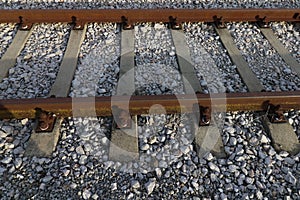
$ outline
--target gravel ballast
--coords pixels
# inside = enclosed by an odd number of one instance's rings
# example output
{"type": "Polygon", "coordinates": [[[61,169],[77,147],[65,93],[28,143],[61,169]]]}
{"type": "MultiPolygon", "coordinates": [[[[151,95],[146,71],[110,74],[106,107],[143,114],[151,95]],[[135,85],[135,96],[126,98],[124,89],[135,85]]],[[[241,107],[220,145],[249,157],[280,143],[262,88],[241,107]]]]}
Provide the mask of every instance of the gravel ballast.
{"type": "Polygon", "coordinates": [[[34,29],[24,48],[21,52],[17,59],[16,65],[12,68],[9,71],[8,77],[3,79],[3,80],[0,84],[0,99],[32,98],[41,97],[45,97],[49,94],[51,87],[55,80],[61,60],[62,60],[67,43],[70,29],[70,26],[65,24],[41,24],[34,27],[34,29]]]}
{"type": "Polygon", "coordinates": [[[57,9],[55,8],[66,9],[80,9],[103,8],[107,9],[118,8],[116,9],[127,8],[129,9],[134,8],[149,8],[153,9],[158,8],[218,8],[295,8],[300,7],[300,3],[296,0],[275,0],[271,1],[265,0],[262,1],[258,0],[246,0],[242,1],[230,0],[217,1],[203,0],[180,0],[176,1],[170,0],[164,1],[158,0],[154,1],[150,1],[132,0],[128,1],[108,0],[104,0],[100,2],[95,0],[80,1],[76,0],[58,0],[52,1],[31,0],[2,0],[0,3],[0,8],[11,9],[19,9],[38,8],[57,9]]]}
{"type": "Polygon", "coordinates": [[[183,85],[182,80],[178,66],[176,58],[176,53],[174,45],[170,42],[172,39],[170,31],[164,24],[156,24],[152,27],[151,23],[147,24],[142,24],[135,27],[135,56],[136,54],[135,61],[136,61],[135,74],[136,92],[140,95],[148,95],[171,94],[183,94],[183,85]]]}
{"type": "MultiPolygon", "coordinates": [[[[1,198],[5,199],[14,198],[56,198],[60,199],[71,198],[97,199],[126,198],[139,198],[143,199],[154,198],[178,198],[185,199],[189,198],[228,199],[238,198],[261,199],[265,197],[278,199],[283,196],[288,196],[292,199],[299,199],[299,155],[291,156],[285,152],[276,153],[270,144],[270,140],[263,128],[258,116],[254,113],[244,112],[226,113],[222,137],[228,159],[217,159],[209,153],[203,158],[199,158],[192,147],[183,153],[181,144],[177,147],[179,152],[178,156],[166,165],[162,162],[154,162],[153,164],[158,166],[151,170],[144,169],[136,173],[124,172],[120,164],[109,161],[104,161],[105,156],[101,153],[97,156],[93,151],[101,152],[82,138],[83,130],[77,130],[75,123],[71,118],[65,119],[61,128],[61,136],[56,150],[53,154],[53,158],[32,158],[24,157],[24,150],[31,131],[30,125],[33,121],[0,121],[1,133],[0,137],[1,141],[0,173],[2,178],[0,183],[1,198]]],[[[153,116],[139,119],[147,121],[141,129],[141,133],[147,134],[147,129],[157,129],[152,133],[156,133],[157,141],[148,133],[149,150],[144,150],[145,159],[153,154],[167,153],[162,150],[158,151],[159,146],[164,144],[163,148],[172,143],[172,151],[176,151],[175,143],[171,138],[177,134],[182,135],[187,127],[185,122],[173,121],[175,117],[153,116]],[[167,143],[160,143],[163,127],[167,128],[170,138],[166,138],[167,143]],[[179,123],[177,131],[173,132],[172,127],[179,123]]],[[[132,169],[138,165],[134,164],[125,167],[132,169]]],[[[102,125],[97,130],[106,130],[102,125]]],[[[181,138],[178,142],[182,143],[186,141],[181,138]]],[[[96,120],[93,127],[97,127],[96,120]]],[[[101,124],[106,124],[103,120],[101,124]]]]}
{"type": "Polygon", "coordinates": [[[276,34],[278,38],[285,47],[286,48],[291,52],[292,56],[296,58],[299,63],[300,63],[300,26],[298,25],[294,25],[293,23],[289,23],[283,22],[278,23],[273,22],[270,26],[273,30],[275,34],[276,34]]]}
{"type": "Polygon", "coordinates": [[[2,57],[8,47],[11,43],[17,31],[17,26],[14,24],[8,23],[10,24],[1,23],[0,26],[0,45],[1,43],[0,50],[0,58],[2,57]]]}
{"type": "Polygon", "coordinates": [[[230,31],[233,38],[238,48],[254,73],[258,78],[260,80],[266,91],[284,91],[299,90],[300,86],[300,77],[297,76],[296,72],[292,71],[290,67],[283,60],[276,51],[263,36],[258,27],[254,25],[247,23],[228,23],[227,27],[230,31]]]}
{"type": "MultiPolygon", "coordinates": [[[[65,118],[61,126],[59,142],[51,158],[27,157],[23,155],[35,121],[26,119],[20,120],[0,120],[0,199],[190,199],[194,200],[207,199],[300,199],[300,153],[293,156],[285,152],[276,152],[272,146],[270,138],[261,121],[262,117],[254,112],[232,112],[223,114],[224,121],[220,128],[221,136],[227,158],[217,158],[209,153],[202,157],[198,157],[193,140],[193,123],[189,114],[163,115],[153,114],[138,116],[139,152],[139,161],[127,163],[114,162],[109,159],[109,141],[112,119],[107,117],[65,118]]],[[[63,24],[42,24],[36,26],[28,42],[18,58],[15,68],[11,69],[8,76],[0,85],[0,99],[44,97],[49,93],[50,87],[53,83],[66,46],[71,26],[63,24]]],[[[79,54],[78,64],[69,97],[111,96],[116,93],[119,68],[120,44],[120,31],[116,24],[108,23],[90,23],[79,54]]],[[[184,94],[184,88],[177,64],[174,45],[170,41],[171,35],[165,24],[142,23],[135,26],[135,79],[136,93],[141,95],[162,94],[184,94]]],[[[247,88],[243,83],[221,42],[212,27],[203,23],[186,23],[183,27],[200,84],[205,88],[205,92],[246,92],[247,88]]],[[[262,73],[260,79],[267,91],[288,90],[300,90],[299,80],[263,37],[255,26],[247,23],[229,23],[228,27],[240,50],[256,73],[262,73]],[[276,67],[280,65],[278,73],[276,67]]],[[[128,2],[106,0],[101,2],[92,0],[81,2],[72,0],[54,1],[0,1],[0,8],[159,8],[227,8],[271,7],[300,8],[299,1],[240,1],[226,0],[221,2],[213,1],[144,1],[136,0],[128,2]]],[[[284,23],[273,23],[272,27],[284,45],[289,40],[288,50],[299,60],[297,32],[296,28],[284,23]],[[285,27],[281,33],[279,27],[285,27]]],[[[292,110],[284,114],[300,139],[300,112],[292,110]]],[[[14,35],[14,25],[3,25],[4,35],[0,37],[1,47],[6,48],[2,43],[7,35],[14,35]]]]}
{"type": "Polygon", "coordinates": [[[219,37],[215,31],[214,32],[213,26],[208,25],[204,23],[186,23],[184,27],[186,34],[186,40],[190,46],[190,50],[196,71],[202,87],[208,87],[211,93],[234,92],[246,92],[247,88],[243,82],[242,82],[241,78],[237,72],[236,67],[232,62],[226,51],[222,45],[219,37]]]}

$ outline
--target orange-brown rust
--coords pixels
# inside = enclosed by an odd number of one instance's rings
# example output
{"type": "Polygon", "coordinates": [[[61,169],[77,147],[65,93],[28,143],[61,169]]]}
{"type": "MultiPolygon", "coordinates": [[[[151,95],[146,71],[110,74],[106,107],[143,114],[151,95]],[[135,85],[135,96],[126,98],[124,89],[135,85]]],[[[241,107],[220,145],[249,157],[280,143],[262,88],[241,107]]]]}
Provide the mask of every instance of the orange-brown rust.
{"type": "MultiPolygon", "coordinates": [[[[7,100],[0,100],[0,118],[35,118],[35,108],[40,108],[44,110],[64,117],[71,116],[112,116],[112,106],[117,106],[118,108],[126,110],[129,104],[129,110],[131,115],[148,114],[151,107],[156,104],[163,106],[167,113],[182,113],[180,112],[192,113],[194,103],[198,101],[199,106],[207,107],[211,108],[211,99],[209,94],[197,94],[195,99],[195,95],[169,95],[147,96],[132,96],[128,103],[128,96],[119,96],[113,98],[113,103],[111,97],[97,97],[93,98],[89,97],[85,98],[51,98],[29,99],[7,100]]],[[[300,91],[293,91],[289,92],[265,92],[243,93],[231,93],[225,94],[226,98],[224,102],[224,94],[213,94],[214,102],[214,111],[223,111],[224,106],[226,107],[226,111],[264,111],[263,103],[267,101],[274,105],[280,105],[280,110],[300,109],[300,91]]]]}
{"type": "Polygon", "coordinates": [[[277,21],[284,21],[293,22],[300,21],[300,9],[94,9],[90,10],[88,9],[84,10],[80,9],[76,10],[66,9],[33,9],[11,10],[0,10],[0,23],[21,23],[25,24],[42,23],[51,23],[60,22],[82,24],[92,22],[109,22],[124,23],[125,18],[127,24],[131,24],[141,22],[170,22],[178,24],[184,22],[215,22],[217,18],[219,23],[234,21],[242,21],[255,22],[263,20],[264,22],[277,21]]]}

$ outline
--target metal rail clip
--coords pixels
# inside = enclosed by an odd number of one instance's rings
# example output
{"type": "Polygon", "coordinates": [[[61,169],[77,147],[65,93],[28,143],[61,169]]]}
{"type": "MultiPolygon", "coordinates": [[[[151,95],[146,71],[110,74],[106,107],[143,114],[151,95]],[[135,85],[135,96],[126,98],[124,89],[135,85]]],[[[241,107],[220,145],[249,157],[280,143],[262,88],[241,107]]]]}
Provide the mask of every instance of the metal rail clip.
{"type": "Polygon", "coordinates": [[[200,115],[196,113],[194,114],[196,114],[196,118],[198,122],[198,125],[201,126],[206,126],[210,125],[211,119],[211,111],[209,107],[206,107],[200,106],[197,104],[193,104],[194,108],[193,110],[195,111],[195,110],[199,110],[200,115]],[[197,109],[197,106],[199,106],[199,108],[200,109],[197,109]]]}
{"type": "Polygon", "coordinates": [[[19,25],[20,23],[19,29],[23,31],[27,31],[31,29],[33,25],[33,23],[27,22],[24,21],[23,17],[20,16],[19,19],[20,21],[19,25]]]}
{"type": "Polygon", "coordinates": [[[75,30],[83,30],[84,28],[84,23],[77,20],[78,19],[74,16],[72,16],[72,22],[74,31],[75,30]]]}
{"type": "Polygon", "coordinates": [[[254,17],[256,18],[258,26],[261,28],[269,28],[269,24],[270,23],[266,22],[266,16],[265,16],[262,18],[258,16],[254,17]]]}
{"type": "Polygon", "coordinates": [[[213,17],[214,22],[215,26],[219,29],[223,29],[226,28],[225,24],[223,20],[223,17],[217,17],[216,15],[214,16],[213,17]]]}
{"type": "Polygon", "coordinates": [[[36,133],[47,132],[51,132],[53,130],[56,119],[57,118],[55,114],[50,112],[45,111],[39,108],[36,108],[36,114],[37,128],[36,126],[35,131],[36,133]]]}
{"type": "Polygon", "coordinates": [[[271,123],[283,123],[287,122],[287,120],[283,114],[283,111],[280,111],[280,105],[276,105],[276,106],[272,104],[268,101],[265,101],[262,106],[264,110],[265,111],[268,118],[271,123]]]}
{"type": "Polygon", "coordinates": [[[174,30],[181,30],[182,28],[182,24],[177,21],[177,19],[171,16],[169,18],[169,28],[173,29],[174,30]]]}

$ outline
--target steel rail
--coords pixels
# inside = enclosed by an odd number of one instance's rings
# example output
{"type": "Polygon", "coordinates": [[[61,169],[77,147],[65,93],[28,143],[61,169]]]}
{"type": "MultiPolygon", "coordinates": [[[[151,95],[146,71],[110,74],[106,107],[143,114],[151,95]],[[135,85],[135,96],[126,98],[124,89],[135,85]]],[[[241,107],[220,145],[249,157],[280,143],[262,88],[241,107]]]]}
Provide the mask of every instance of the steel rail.
{"type": "Polygon", "coordinates": [[[0,23],[21,23],[25,24],[42,23],[53,23],[57,22],[74,23],[82,24],[92,22],[115,22],[119,23],[126,22],[130,24],[140,22],[165,22],[176,21],[176,23],[187,22],[197,22],[201,21],[206,22],[213,22],[217,21],[221,22],[240,21],[244,21],[253,22],[261,20],[265,22],[276,21],[284,21],[295,22],[300,21],[300,9],[90,9],[92,10],[86,9],[84,10],[80,9],[76,10],[66,9],[39,9],[1,10],[0,8],[0,23]]]}
{"type": "MultiPolygon", "coordinates": [[[[40,108],[46,111],[52,112],[65,117],[72,116],[111,116],[113,105],[125,110],[128,105],[131,115],[148,114],[151,107],[156,104],[162,105],[165,109],[165,113],[170,113],[193,112],[193,107],[195,102],[202,106],[207,107],[213,106],[214,110],[223,110],[225,105],[227,111],[259,111],[263,110],[263,104],[268,101],[274,105],[280,105],[280,110],[300,109],[300,91],[294,91],[290,92],[265,92],[241,93],[213,94],[214,105],[211,105],[211,98],[209,94],[197,94],[196,99],[194,95],[170,95],[148,96],[114,96],[113,101],[112,102],[112,97],[107,97],[57,98],[22,99],[0,100],[0,119],[13,118],[35,118],[35,109],[40,108]]],[[[155,110],[154,113],[163,113],[162,110],[155,110]]]]}

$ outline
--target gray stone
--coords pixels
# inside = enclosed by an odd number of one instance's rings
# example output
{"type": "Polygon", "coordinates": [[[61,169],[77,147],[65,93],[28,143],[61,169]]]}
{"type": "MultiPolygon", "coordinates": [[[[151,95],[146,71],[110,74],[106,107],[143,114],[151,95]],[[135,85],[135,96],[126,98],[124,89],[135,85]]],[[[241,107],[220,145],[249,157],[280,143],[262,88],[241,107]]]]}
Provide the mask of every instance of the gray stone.
{"type": "Polygon", "coordinates": [[[230,137],[230,140],[229,141],[231,146],[236,146],[237,142],[236,138],[234,137],[230,137]]]}
{"type": "Polygon", "coordinates": [[[185,146],[180,146],[180,149],[183,154],[187,154],[190,150],[189,146],[187,146],[183,145],[185,146]]]}
{"type": "Polygon", "coordinates": [[[42,172],[44,169],[40,166],[36,166],[35,170],[38,172],[42,172]]]}
{"type": "Polygon", "coordinates": [[[85,155],[81,155],[79,160],[79,164],[83,165],[87,163],[87,156],[85,155]]]}
{"type": "Polygon", "coordinates": [[[236,133],[235,132],[235,129],[233,127],[229,126],[228,128],[227,126],[224,130],[229,133],[232,134],[236,133]]]}
{"type": "Polygon", "coordinates": [[[76,150],[75,150],[77,154],[84,155],[85,154],[84,150],[82,146],[80,146],[76,147],[76,150]]]}
{"type": "Polygon", "coordinates": [[[261,200],[262,198],[263,200],[263,196],[262,192],[258,191],[257,190],[256,195],[257,199],[261,200]]]}
{"type": "Polygon", "coordinates": [[[188,180],[189,179],[185,176],[180,176],[180,183],[181,181],[184,185],[188,180]]]}
{"type": "Polygon", "coordinates": [[[297,181],[297,180],[291,172],[288,172],[286,176],[285,175],[285,180],[292,184],[292,185],[296,185],[297,181]]]}
{"type": "Polygon", "coordinates": [[[12,157],[6,157],[2,159],[1,162],[1,163],[5,164],[9,164],[12,160],[12,157]]]}
{"type": "Polygon", "coordinates": [[[197,191],[199,187],[199,184],[198,183],[193,181],[192,184],[193,188],[194,187],[197,191]]]}
{"type": "Polygon", "coordinates": [[[47,183],[53,179],[53,177],[49,175],[46,176],[41,180],[45,183],[47,183]]]}
{"type": "Polygon", "coordinates": [[[22,158],[16,158],[14,162],[14,164],[16,168],[17,169],[21,167],[22,163],[22,158]]]}
{"type": "Polygon", "coordinates": [[[24,153],[26,151],[22,148],[24,147],[18,146],[20,147],[16,147],[13,151],[14,154],[16,155],[24,153]]]}
{"type": "Polygon", "coordinates": [[[284,162],[285,162],[290,165],[294,165],[295,164],[295,160],[289,157],[285,157],[287,158],[284,158],[284,162]]]}
{"type": "Polygon", "coordinates": [[[163,168],[167,168],[168,166],[167,162],[163,160],[159,161],[159,167],[163,168]]]}
{"type": "Polygon", "coordinates": [[[204,157],[207,161],[211,161],[214,157],[209,151],[204,157]]]}
{"type": "Polygon", "coordinates": [[[4,168],[0,167],[0,174],[2,175],[6,170],[6,168],[4,168]]]}
{"type": "Polygon", "coordinates": [[[92,197],[92,199],[96,200],[100,198],[99,197],[97,194],[93,194],[92,197]]]}
{"type": "Polygon", "coordinates": [[[0,138],[4,138],[3,139],[7,137],[8,134],[5,132],[1,130],[0,131],[0,138]]]}
{"type": "Polygon", "coordinates": [[[155,144],[153,143],[157,142],[157,137],[155,136],[151,136],[149,139],[149,144],[155,144]]]}
{"type": "Polygon", "coordinates": [[[232,174],[233,173],[237,171],[237,166],[235,165],[229,165],[229,170],[232,174]]]}

